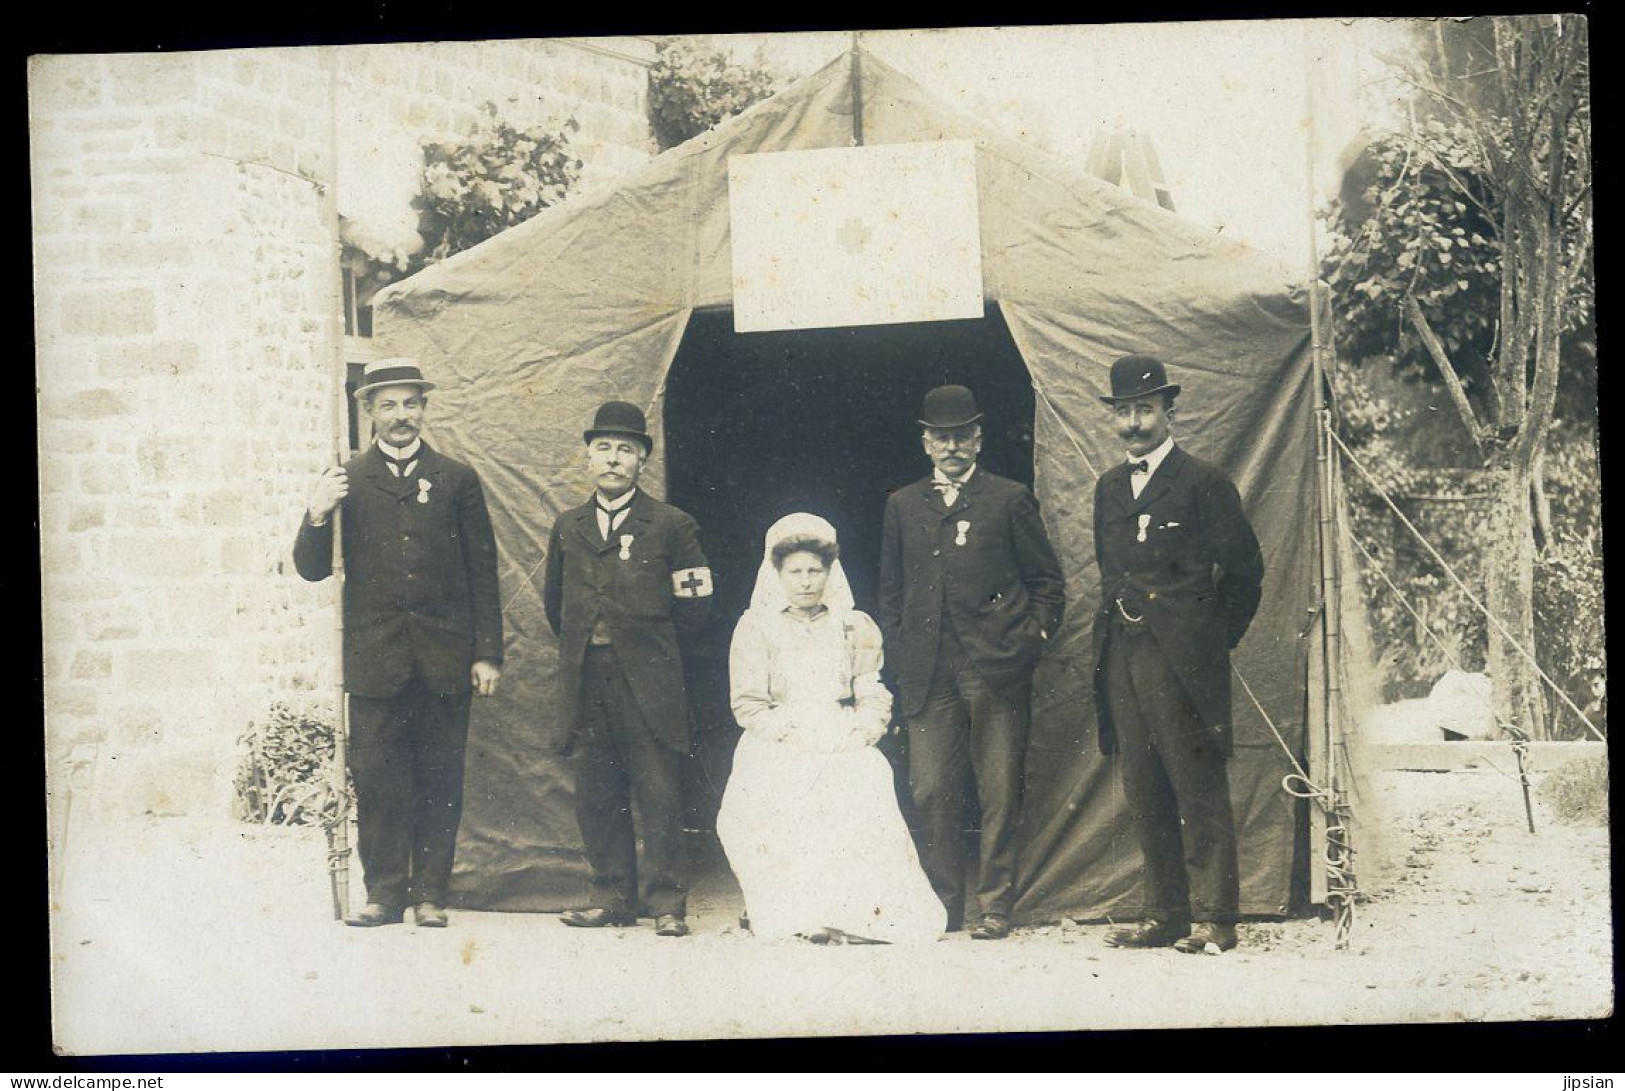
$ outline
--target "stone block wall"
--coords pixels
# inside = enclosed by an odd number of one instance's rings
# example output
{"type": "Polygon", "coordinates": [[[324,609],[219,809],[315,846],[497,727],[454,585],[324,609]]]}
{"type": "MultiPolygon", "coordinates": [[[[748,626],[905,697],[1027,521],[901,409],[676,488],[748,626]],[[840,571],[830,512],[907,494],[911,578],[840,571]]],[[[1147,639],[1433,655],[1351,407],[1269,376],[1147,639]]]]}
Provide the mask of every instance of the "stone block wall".
{"type": "Polygon", "coordinates": [[[482,102],[510,95],[549,116],[578,116],[582,150],[596,149],[593,170],[607,178],[643,161],[653,150],[643,115],[645,67],[612,51],[545,42],[36,58],[29,71],[48,761],[54,783],[69,760],[93,765],[96,805],[111,812],[226,814],[239,735],[277,699],[332,700],[332,589],[306,585],[293,574],[289,552],[308,481],[332,456],[342,316],[338,287],[334,141],[355,140],[381,109],[416,136],[463,132],[482,102]]]}
{"type": "Polygon", "coordinates": [[[616,38],[587,41],[525,41],[445,43],[409,43],[341,49],[340,117],[368,134],[391,130],[413,141],[464,136],[476,125],[482,104],[493,103],[504,118],[520,126],[560,122],[573,117],[581,127],[571,142],[584,162],[584,184],[613,179],[645,161],[655,150],[647,119],[647,66],[655,58],[652,44],[644,39],[616,38]]]}

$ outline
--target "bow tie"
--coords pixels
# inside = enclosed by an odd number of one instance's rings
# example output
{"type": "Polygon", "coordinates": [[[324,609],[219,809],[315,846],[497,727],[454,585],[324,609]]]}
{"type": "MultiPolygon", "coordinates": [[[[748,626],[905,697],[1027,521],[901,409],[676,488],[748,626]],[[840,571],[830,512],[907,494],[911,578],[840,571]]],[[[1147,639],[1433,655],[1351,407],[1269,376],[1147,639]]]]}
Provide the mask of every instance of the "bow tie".
{"type": "Polygon", "coordinates": [[[1132,474],[1148,474],[1150,471],[1149,461],[1145,459],[1134,461],[1130,461],[1128,464],[1132,474]]]}
{"type": "Polygon", "coordinates": [[[407,477],[416,466],[418,459],[417,455],[402,459],[396,458],[387,454],[382,454],[393,475],[402,478],[407,477]]]}

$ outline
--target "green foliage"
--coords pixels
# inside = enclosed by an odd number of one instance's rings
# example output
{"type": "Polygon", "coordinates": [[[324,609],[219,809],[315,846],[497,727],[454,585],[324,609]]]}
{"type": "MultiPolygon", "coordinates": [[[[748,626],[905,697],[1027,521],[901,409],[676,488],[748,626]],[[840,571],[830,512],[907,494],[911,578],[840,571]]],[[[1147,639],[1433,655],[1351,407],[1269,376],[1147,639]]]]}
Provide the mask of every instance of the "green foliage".
{"type": "Polygon", "coordinates": [[[480,107],[480,119],[471,133],[461,141],[424,141],[419,195],[411,202],[418,215],[417,231],[424,241],[421,249],[409,255],[376,255],[348,246],[342,259],[356,275],[359,301],[364,306],[378,289],[483,241],[563,200],[577,185],[583,165],[569,143],[580,127],[572,117],[556,130],[542,124],[522,129],[499,117],[496,104],[488,102],[480,107]]]}
{"type": "MultiPolygon", "coordinates": [[[[1536,656],[1548,673],[1594,724],[1604,731],[1607,715],[1604,590],[1599,473],[1592,428],[1559,418],[1546,457],[1547,492],[1552,501],[1552,537],[1536,566],[1534,603],[1536,632],[1542,635],[1536,656]]],[[[1595,738],[1569,709],[1554,706],[1555,738],[1595,738]]]]}
{"type": "Polygon", "coordinates": [[[482,119],[468,139],[458,142],[425,142],[421,195],[415,203],[420,211],[420,231],[427,244],[417,260],[419,267],[444,259],[522,222],[563,199],[577,183],[583,163],[570,149],[570,136],[580,128],[572,117],[556,133],[538,125],[523,130],[498,117],[495,105],[487,102],[481,109],[482,119]]]}
{"type": "Polygon", "coordinates": [[[736,64],[726,52],[700,44],[693,39],[677,37],[658,41],[655,61],[650,70],[648,106],[650,121],[661,150],[669,149],[740,113],[773,93],[779,78],[759,57],[753,64],[736,64]]]}
{"type": "Polygon", "coordinates": [[[233,813],[242,821],[276,825],[310,825],[320,823],[333,807],[328,776],[334,753],[334,729],[330,711],[324,714],[302,711],[280,701],[272,706],[267,717],[249,728],[238,740],[245,751],[234,779],[233,813]]]}
{"type": "MultiPolygon", "coordinates": [[[[1332,289],[1339,360],[1340,431],[1407,515],[1482,597],[1485,558],[1501,555],[1523,527],[1493,499],[1443,501],[1426,496],[1488,494],[1491,483],[1485,468],[1543,451],[1551,520],[1533,568],[1535,631],[1517,638],[1596,723],[1605,719],[1599,481],[1596,462],[1595,327],[1588,178],[1590,115],[1582,22],[1545,19],[1427,23],[1413,58],[1389,61],[1415,95],[1408,130],[1375,134],[1322,222],[1329,237],[1322,274],[1332,289]],[[1483,460],[1460,423],[1435,362],[1405,312],[1413,299],[1442,343],[1482,427],[1483,460]],[[1528,400],[1540,360],[1559,360],[1556,423],[1547,432],[1543,406],[1528,400]],[[1549,298],[1556,303],[1560,336],[1538,345],[1534,317],[1549,298]],[[1512,443],[1526,427],[1545,439],[1539,447],[1516,450],[1512,443]],[[1546,262],[1548,236],[1563,248],[1560,262],[1546,262]],[[1507,352],[1508,345],[1527,355],[1522,365],[1507,352]],[[1512,303],[1503,329],[1503,294],[1512,303]]],[[[1467,670],[1484,669],[1489,638],[1483,618],[1369,487],[1351,471],[1347,478],[1355,532],[1467,670]]],[[[1424,684],[1438,677],[1450,659],[1372,573],[1367,574],[1374,634],[1394,681],[1424,684]]],[[[1557,736],[1584,734],[1583,726],[1546,694],[1557,736]]],[[[1507,605],[1509,623],[1517,627],[1518,606],[1507,605]]]]}
{"type": "Polygon", "coordinates": [[[1495,224],[1480,205],[1490,201],[1488,187],[1475,168],[1465,127],[1432,120],[1425,125],[1429,151],[1418,150],[1407,136],[1382,134],[1366,150],[1375,176],[1358,200],[1335,205],[1323,273],[1337,300],[1339,346],[1354,360],[1386,356],[1407,377],[1437,380],[1438,374],[1419,337],[1402,315],[1405,298],[1414,295],[1469,388],[1484,378],[1492,353],[1499,310],[1500,245],[1495,224]],[[1442,158],[1452,174],[1437,163],[1442,158]]]}
{"type": "MultiPolygon", "coordinates": [[[[1488,492],[1484,470],[1439,467],[1437,456],[1455,433],[1442,427],[1428,401],[1450,413],[1441,392],[1386,379],[1379,370],[1342,368],[1337,375],[1338,433],[1417,527],[1475,590],[1479,560],[1496,511],[1489,500],[1424,500],[1417,497],[1471,497],[1488,492]]],[[[1606,730],[1607,707],[1600,496],[1594,425],[1584,420],[1559,419],[1548,440],[1545,463],[1546,491],[1551,501],[1551,533],[1535,569],[1535,621],[1541,637],[1535,652],[1543,668],[1598,727],[1606,730]]],[[[1449,668],[1458,665],[1469,671],[1485,670],[1489,628],[1481,613],[1414,539],[1359,472],[1350,467],[1345,476],[1351,529],[1426,623],[1418,622],[1376,573],[1361,561],[1373,639],[1394,696],[1419,696],[1449,668]]],[[[1557,738],[1591,738],[1589,731],[1548,693],[1557,738]]]]}
{"type": "MultiPolygon", "coordinates": [[[[1344,476],[1352,531],[1424,620],[1419,622],[1372,569],[1363,572],[1373,639],[1388,678],[1401,695],[1420,695],[1448,669],[1484,670],[1487,630],[1479,612],[1409,534],[1361,474],[1350,467],[1344,476]]],[[[1477,490],[1471,476],[1425,466],[1416,457],[1417,435],[1427,433],[1430,422],[1417,420],[1418,401],[1405,386],[1362,372],[1346,370],[1338,375],[1339,433],[1388,494],[1398,499],[1406,514],[1446,557],[1472,557],[1490,514],[1487,503],[1418,503],[1404,498],[1420,495],[1471,495],[1477,490]]]]}
{"type": "MultiPolygon", "coordinates": [[[[1408,379],[1438,382],[1440,373],[1402,311],[1406,297],[1414,296],[1471,395],[1482,394],[1498,343],[1502,262],[1498,196],[1484,169],[1477,136],[1464,123],[1433,120],[1420,124],[1418,134],[1380,133],[1367,145],[1360,173],[1369,183],[1360,191],[1334,203],[1326,220],[1329,236],[1321,273],[1332,289],[1337,313],[1339,349],[1355,364],[1381,357],[1408,379]]],[[[1595,372],[1593,279],[1580,276],[1562,307],[1566,383],[1585,385],[1595,372]]],[[[1590,232],[1576,217],[1567,222],[1563,242],[1572,261],[1589,262],[1590,232]]],[[[1571,159],[1580,156],[1577,134],[1567,151],[1571,159]]],[[[1507,123],[1500,118],[1488,124],[1504,132],[1507,123]]]]}
{"type": "Polygon", "coordinates": [[[1609,763],[1605,754],[1567,762],[1544,777],[1536,790],[1538,796],[1562,823],[1607,827],[1609,810],[1609,763]]]}

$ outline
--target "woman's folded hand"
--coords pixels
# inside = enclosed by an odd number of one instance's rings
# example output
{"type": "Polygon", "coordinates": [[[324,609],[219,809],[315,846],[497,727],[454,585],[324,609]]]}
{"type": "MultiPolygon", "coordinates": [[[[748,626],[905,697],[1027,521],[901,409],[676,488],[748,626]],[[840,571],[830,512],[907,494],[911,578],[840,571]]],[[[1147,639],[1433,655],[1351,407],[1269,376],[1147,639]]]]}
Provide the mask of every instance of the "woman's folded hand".
{"type": "Polygon", "coordinates": [[[884,721],[878,721],[871,718],[854,716],[855,722],[850,730],[852,736],[859,747],[870,747],[875,745],[886,735],[887,725],[884,721]]]}

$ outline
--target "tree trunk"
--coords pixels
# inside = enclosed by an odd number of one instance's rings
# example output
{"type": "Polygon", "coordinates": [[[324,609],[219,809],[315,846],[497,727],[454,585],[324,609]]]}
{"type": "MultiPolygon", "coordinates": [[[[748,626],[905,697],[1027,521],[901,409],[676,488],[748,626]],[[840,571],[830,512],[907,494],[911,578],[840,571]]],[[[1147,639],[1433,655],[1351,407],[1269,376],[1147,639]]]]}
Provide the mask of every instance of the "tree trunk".
{"type": "MultiPolygon", "coordinates": [[[[1531,481],[1529,468],[1504,455],[1493,460],[1490,474],[1494,516],[1485,554],[1486,605],[1492,617],[1499,620],[1519,647],[1537,656],[1534,615],[1535,546],[1530,498],[1531,481]]],[[[1536,739],[1549,738],[1544,699],[1536,669],[1493,621],[1487,623],[1487,672],[1492,680],[1497,714],[1504,723],[1514,725],[1536,739]]]]}

